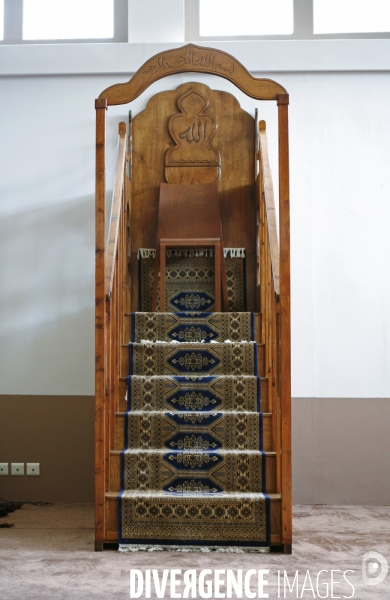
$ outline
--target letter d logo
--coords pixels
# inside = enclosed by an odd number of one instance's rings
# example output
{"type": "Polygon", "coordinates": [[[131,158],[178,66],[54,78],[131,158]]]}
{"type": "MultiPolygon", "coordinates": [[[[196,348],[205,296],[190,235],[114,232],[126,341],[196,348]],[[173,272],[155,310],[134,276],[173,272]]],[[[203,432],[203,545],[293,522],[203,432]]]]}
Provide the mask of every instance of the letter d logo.
{"type": "Polygon", "coordinates": [[[388,573],[388,565],[387,560],[379,552],[371,551],[364,554],[362,561],[362,575],[364,584],[372,586],[377,585],[384,581],[388,573]]]}

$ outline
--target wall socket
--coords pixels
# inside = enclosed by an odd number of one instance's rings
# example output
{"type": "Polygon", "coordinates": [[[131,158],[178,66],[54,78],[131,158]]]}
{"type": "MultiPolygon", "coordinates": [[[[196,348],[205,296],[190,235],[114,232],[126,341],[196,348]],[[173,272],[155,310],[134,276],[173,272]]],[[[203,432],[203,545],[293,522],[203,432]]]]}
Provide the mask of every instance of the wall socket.
{"type": "Polygon", "coordinates": [[[40,463],[26,463],[26,472],[27,476],[39,476],[40,474],[40,463]]]}
{"type": "Polygon", "coordinates": [[[22,476],[24,475],[24,463],[11,463],[11,475],[22,476]]]}
{"type": "MultiPolygon", "coordinates": [[[[26,463],[26,476],[40,476],[40,463],[26,463]]],[[[22,476],[25,474],[24,468],[24,463],[11,463],[11,475],[22,476]]],[[[0,476],[9,475],[9,463],[0,463],[0,476]]]]}
{"type": "Polygon", "coordinates": [[[9,473],[9,467],[8,463],[0,463],[0,476],[4,475],[8,475],[9,473]]]}

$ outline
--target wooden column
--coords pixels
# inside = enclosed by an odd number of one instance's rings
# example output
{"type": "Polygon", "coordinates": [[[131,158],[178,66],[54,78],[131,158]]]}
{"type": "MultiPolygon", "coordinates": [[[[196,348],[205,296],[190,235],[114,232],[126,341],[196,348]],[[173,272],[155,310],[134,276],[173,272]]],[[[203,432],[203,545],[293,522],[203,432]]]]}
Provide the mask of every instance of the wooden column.
{"type": "Polygon", "coordinates": [[[289,98],[288,94],[279,94],[277,99],[278,107],[279,162],[279,213],[280,235],[280,381],[281,403],[281,482],[282,504],[282,537],[285,553],[291,553],[292,535],[292,482],[291,459],[291,344],[290,321],[290,219],[289,196],[289,154],[288,131],[288,108],[289,98]]]}
{"type": "Polygon", "coordinates": [[[105,531],[105,508],[104,504],[105,494],[105,370],[105,337],[104,333],[105,329],[105,211],[106,193],[105,170],[105,138],[107,99],[101,98],[95,101],[96,117],[96,185],[95,190],[96,196],[95,229],[96,243],[95,266],[95,550],[102,550],[105,531]]]}

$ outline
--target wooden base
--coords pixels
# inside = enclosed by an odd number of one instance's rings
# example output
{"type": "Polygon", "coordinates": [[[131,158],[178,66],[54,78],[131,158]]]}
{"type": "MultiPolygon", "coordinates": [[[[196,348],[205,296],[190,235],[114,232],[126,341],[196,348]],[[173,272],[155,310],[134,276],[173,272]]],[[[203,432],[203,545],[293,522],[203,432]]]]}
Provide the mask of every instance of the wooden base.
{"type": "Polygon", "coordinates": [[[289,555],[293,554],[292,553],[292,544],[272,544],[270,548],[270,552],[273,553],[279,553],[289,555]]]}
{"type": "MultiPolygon", "coordinates": [[[[292,554],[292,544],[274,544],[270,546],[270,553],[274,553],[290,555],[292,554]]],[[[113,550],[117,551],[120,545],[116,542],[109,541],[107,542],[95,542],[95,551],[113,550]]]]}
{"type": "MultiPolygon", "coordinates": [[[[270,546],[270,553],[275,553],[279,554],[292,555],[292,544],[274,544],[270,546]]],[[[118,542],[95,542],[95,551],[112,550],[118,551],[119,546],[118,542]]]]}

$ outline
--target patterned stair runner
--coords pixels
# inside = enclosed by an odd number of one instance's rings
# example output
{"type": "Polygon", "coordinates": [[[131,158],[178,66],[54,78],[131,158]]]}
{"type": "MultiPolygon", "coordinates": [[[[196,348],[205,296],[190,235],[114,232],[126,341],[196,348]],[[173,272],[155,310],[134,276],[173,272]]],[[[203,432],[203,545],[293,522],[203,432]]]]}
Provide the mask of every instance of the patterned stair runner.
{"type": "Polygon", "coordinates": [[[123,546],[152,545],[163,547],[221,547],[260,548],[269,546],[269,499],[265,493],[265,455],[263,451],[263,425],[260,394],[260,379],[257,375],[257,345],[254,341],[253,314],[249,313],[132,313],[132,341],[129,345],[130,374],[127,380],[127,411],[124,415],[124,448],[121,454],[121,491],[119,497],[119,541],[123,546]]]}

